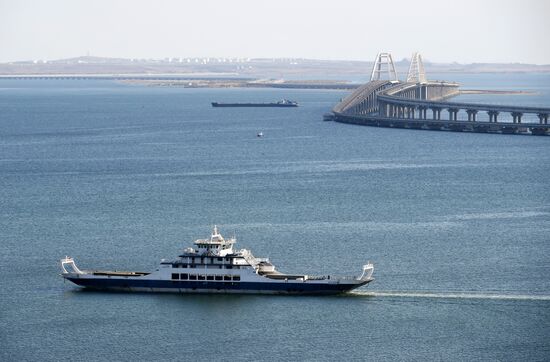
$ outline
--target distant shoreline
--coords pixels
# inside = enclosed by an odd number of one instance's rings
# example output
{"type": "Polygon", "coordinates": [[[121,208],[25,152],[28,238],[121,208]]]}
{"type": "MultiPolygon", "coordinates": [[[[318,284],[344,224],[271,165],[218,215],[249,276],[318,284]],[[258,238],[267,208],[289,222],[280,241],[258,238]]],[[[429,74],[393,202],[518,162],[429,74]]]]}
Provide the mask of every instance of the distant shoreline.
{"type": "Polygon", "coordinates": [[[195,79],[167,80],[120,80],[119,83],[134,85],[142,85],[154,87],[171,87],[194,88],[271,88],[294,89],[316,89],[339,90],[353,90],[359,87],[360,84],[343,81],[312,80],[302,81],[263,80],[247,80],[225,79],[214,79],[216,80],[204,79],[199,80],[195,79]]]}
{"type": "Polygon", "coordinates": [[[534,95],[539,93],[533,91],[515,90],[477,90],[463,89],[465,90],[460,90],[460,94],[488,94],[509,95],[534,95]]]}
{"type": "MultiPolygon", "coordinates": [[[[294,58],[184,58],[148,59],[131,59],[83,56],[69,59],[49,60],[40,60],[0,63],[0,76],[55,76],[71,74],[77,76],[117,76],[152,77],[159,76],[184,77],[203,77],[207,76],[224,77],[229,76],[256,79],[268,78],[275,79],[359,79],[371,73],[373,61],[329,60],[294,58]]],[[[498,63],[472,63],[468,64],[452,63],[438,63],[423,61],[427,75],[434,74],[531,73],[550,73],[550,64],[498,63]]],[[[407,74],[410,63],[409,59],[395,60],[395,67],[398,73],[407,74]]]]}

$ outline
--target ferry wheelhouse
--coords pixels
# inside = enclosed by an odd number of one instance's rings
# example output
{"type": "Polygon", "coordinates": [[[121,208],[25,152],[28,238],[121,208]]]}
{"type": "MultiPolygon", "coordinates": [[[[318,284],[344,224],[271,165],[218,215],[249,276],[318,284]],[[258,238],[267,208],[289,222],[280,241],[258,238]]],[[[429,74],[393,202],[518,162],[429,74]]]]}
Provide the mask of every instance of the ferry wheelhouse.
{"type": "Polygon", "coordinates": [[[370,262],[363,266],[362,274],[355,277],[314,276],[299,274],[287,274],[279,272],[267,258],[255,258],[250,251],[245,249],[234,250],[235,238],[224,239],[215,226],[210,238],[196,240],[193,247],[184,249],[177,259],[172,261],[161,260],[159,268],[153,272],[137,272],[80,270],[71,257],[61,258],[62,277],[80,286],[93,289],[146,292],[211,293],[251,293],[274,294],[336,294],[346,292],[372,282],[373,266],[370,262]]]}

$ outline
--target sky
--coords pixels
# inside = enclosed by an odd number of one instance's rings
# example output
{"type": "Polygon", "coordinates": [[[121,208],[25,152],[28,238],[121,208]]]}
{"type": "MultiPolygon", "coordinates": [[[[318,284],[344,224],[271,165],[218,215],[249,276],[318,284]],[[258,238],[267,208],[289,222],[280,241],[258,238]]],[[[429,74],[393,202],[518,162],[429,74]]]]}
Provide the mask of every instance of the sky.
{"type": "Polygon", "coordinates": [[[50,60],[87,55],[130,58],[205,57],[295,58],[338,60],[374,60],[378,51],[390,51],[396,61],[409,56],[415,51],[420,51],[424,59],[435,62],[454,62],[465,63],[482,62],[550,64],[550,0],[396,0],[378,1],[356,0],[115,0],[0,0],[0,62],[41,59],[50,60]]]}

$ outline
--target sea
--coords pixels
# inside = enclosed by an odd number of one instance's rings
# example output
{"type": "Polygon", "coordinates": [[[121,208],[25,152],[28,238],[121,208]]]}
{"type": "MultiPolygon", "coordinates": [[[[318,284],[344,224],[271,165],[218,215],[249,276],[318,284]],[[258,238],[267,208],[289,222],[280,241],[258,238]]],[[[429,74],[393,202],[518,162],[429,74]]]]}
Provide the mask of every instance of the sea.
{"type": "MultiPolygon", "coordinates": [[[[478,134],[378,128],[323,122],[322,117],[348,92],[331,90],[248,89],[200,89],[130,85],[104,80],[0,80],[0,360],[5,361],[410,361],[550,361],[550,136],[478,134]],[[174,258],[197,238],[208,237],[214,224],[226,236],[236,235],[239,247],[250,249],[257,257],[268,257],[283,272],[317,275],[358,275],[368,260],[375,265],[374,282],[349,294],[332,296],[196,295],[97,292],[83,290],[61,278],[59,260],[69,254],[81,269],[153,271],[162,258],[174,258]],[[284,98],[299,101],[299,108],[212,108],[210,102],[276,101],[284,98]]],[[[456,100],[550,106],[550,74],[496,74],[440,74],[437,79],[456,80],[466,89],[526,90],[527,94],[463,95],[456,100]]]]}

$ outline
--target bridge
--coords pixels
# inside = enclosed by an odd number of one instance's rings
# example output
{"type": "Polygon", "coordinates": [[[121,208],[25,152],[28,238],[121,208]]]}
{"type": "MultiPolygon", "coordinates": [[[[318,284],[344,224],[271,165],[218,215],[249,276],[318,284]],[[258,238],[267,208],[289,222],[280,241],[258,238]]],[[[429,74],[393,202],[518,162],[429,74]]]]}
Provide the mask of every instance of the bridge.
{"type": "Polygon", "coordinates": [[[326,120],[370,126],[400,128],[466,132],[545,135],[550,135],[550,126],[548,122],[550,107],[508,106],[504,105],[477,103],[451,102],[447,100],[460,94],[459,83],[443,81],[427,81],[421,56],[418,52],[413,54],[406,82],[399,82],[391,54],[387,53],[379,53],[373,67],[370,81],[358,88],[334,107],[331,114],[325,115],[326,120]]]}

